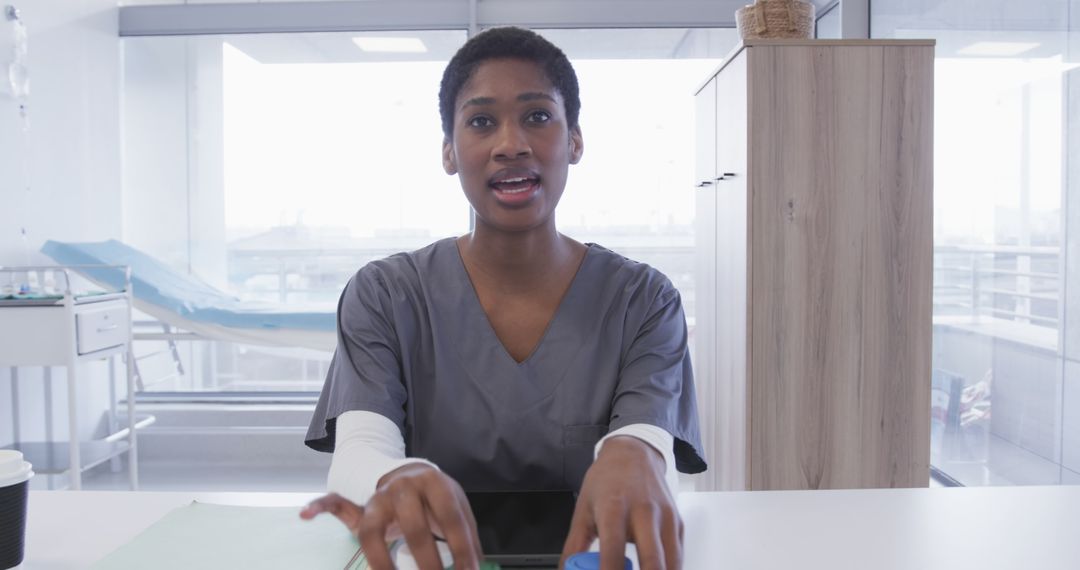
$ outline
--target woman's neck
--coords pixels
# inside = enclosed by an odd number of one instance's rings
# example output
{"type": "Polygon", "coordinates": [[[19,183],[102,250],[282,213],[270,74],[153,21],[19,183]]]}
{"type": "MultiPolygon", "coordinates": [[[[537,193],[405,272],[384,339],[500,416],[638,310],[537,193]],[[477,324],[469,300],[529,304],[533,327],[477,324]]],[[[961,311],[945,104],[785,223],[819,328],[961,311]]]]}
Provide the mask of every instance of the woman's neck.
{"type": "Polygon", "coordinates": [[[557,274],[562,274],[570,264],[576,269],[585,248],[575,241],[559,234],[553,222],[527,231],[517,232],[505,232],[480,224],[470,233],[458,238],[458,247],[468,266],[475,268],[511,289],[529,289],[557,274]]]}

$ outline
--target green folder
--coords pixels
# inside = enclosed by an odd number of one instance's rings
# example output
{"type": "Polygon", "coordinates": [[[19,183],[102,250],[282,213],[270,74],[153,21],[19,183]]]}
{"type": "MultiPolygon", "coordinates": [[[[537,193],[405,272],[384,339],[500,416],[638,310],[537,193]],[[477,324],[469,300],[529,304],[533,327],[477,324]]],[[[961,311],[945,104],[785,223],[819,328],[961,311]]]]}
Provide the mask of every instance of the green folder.
{"type": "MultiPolygon", "coordinates": [[[[133,539],[95,564],[94,570],[143,570],[147,568],[158,570],[189,570],[193,568],[207,570],[257,567],[261,570],[298,569],[368,570],[369,566],[354,536],[334,517],[326,515],[307,521],[300,519],[298,507],[252,507],[216,505],[196,503],[173,510],[133,539]]],[[[483,562],[481,570],[499,570],[498,564],[483,562]]]]}

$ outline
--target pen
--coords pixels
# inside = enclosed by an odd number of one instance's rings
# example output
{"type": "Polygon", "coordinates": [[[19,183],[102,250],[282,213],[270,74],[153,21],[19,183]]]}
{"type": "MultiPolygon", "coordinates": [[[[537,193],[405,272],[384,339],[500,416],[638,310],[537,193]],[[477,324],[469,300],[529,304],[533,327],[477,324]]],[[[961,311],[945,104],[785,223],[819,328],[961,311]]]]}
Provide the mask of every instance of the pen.
{"type": "Polygon", "coordinates": [[[353,566],[357,561],[363,552],[363,548],[361,547],[357,549],[357,550],[345,566],[343,570],[352,570],[353,566]]]}

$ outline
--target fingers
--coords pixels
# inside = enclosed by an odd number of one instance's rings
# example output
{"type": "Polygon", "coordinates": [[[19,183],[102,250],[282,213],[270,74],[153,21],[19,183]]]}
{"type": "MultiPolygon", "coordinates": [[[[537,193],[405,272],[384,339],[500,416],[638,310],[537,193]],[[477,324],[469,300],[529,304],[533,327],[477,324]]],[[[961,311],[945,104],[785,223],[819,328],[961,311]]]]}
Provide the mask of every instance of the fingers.
{"type": "Polygon", "coordinates": [[[386,539],[391,531],[404,537],[419,567],[423,570],[441,570],[443,567],[433,533],[438,530],[446,538],[453,556],[455,568],[466,570],[478,568],[483,557],[475,521],[464,493],[453,480],[438,472],[418,470],[415,474],[401,477],[381,486],[365,507],[360,507],[336,494],[329,494],[313,501],[299,512],[302,519],[309,520],[327,511],[340,519],[358,538],[373,570],[392,570],[393,565],[386,539]]]}
{"type": "Polygon", "coordinates": [[[625,570],[625,556],[627,537],[627,511],[625,505],[620,501],[610,501],[600,508],[600,514],[597,518],[597,525],[599,533],[600,547],[600,570],[625,570]]]}
{"type": "Polygon", "coordinates": [[[451,551],[455,568],[464,569],[478,568],[483,556],[473,515],[463,494],[442,486],[432,489],[428,496],[428,507],[435,521],[442,531],[451,551]]]}
{"type": "Polygon", "coordinates": [[[325,495],[312,501],[303,508],[300,512],[300,517],[305,520],[309,520],[327,510],[325,504],[332,495],[325,495]]]}
{"type": "Polygon", "coordinates": [[[592,542],[596,537],[596,526],[593,520],[592,511],[586,500],[579,498],[577,503],[568,534],[560,560],[560,568],[564,567],[567,559],[574,554],[588,550],[592,542]]]}
{"type": "Polygon", "coordinates": [[[395,492],[393,498],[393,506],[395,513],[395,517],[418,567],[422,570],[442,570],[441,560],[435,542],[421,495],[411,488],[402,488],[395,492]]]}
{"type": "Polygon", "coordinates": [[[666,570],[665,548],[667,545],[662,542],[661,533],[661,516],[658,508],[654,505],[644,505],[632,511],[630,522],[633,540],[636,546],[639,566],[640,570],[666,570]]]}
{"type": "MultiPolygon", "coordinates": [[[[454,480],[435,470],[423,469],[392,479],[384,484],[368,504],[363,529],[373,511],[380,519],[371,523],[380,527],[370,531],[373,536],[381,531],[384,545],[380,550],[385,551],[386,529],[396,528],[403,536],[421,570],[441,570],[443,566],[435,539],[436,532],[447,540],[456,568],[466,570],[479,568],[482,554],[475,521],[464,493],[454,480]]],[[[373,569],[382,570],[375,559],[369,554],[373,569]]]]}
{"type": "Polygon", "coordinates": [[[363,508],[347,500],[335,493],[331,493],[315,500],[308,504],[300,513],[301,518],[309,520],[322,513],[327,512],[333,515],[346,525],[352,532],[356,532],[363,517],[363,508]]]}
{"type": "Polygon", "coordinates": [[[387,510],[372,502],[366,507],[360,507],[336,494],[332,493],[319,498],[307,505],[300,513],[301,518],[309,520],[324,512],[330,513],[342,521],[351,532],[357,536],[371,568],[375,570],[394,570],[385,539],[385,535],[392,518],[388,516],[387,510]]]}
{"type": "Polygon", "coordinates": [[[630,516],[631,538],[636,546],[640,570],[678,570],[682,569],[684,526],[676,507],[669,503],[654,503],[641,505],[633,509],[630,516]]]}
{"type": "Polygon", "coordinates": [[[684,525],[680,517],[677,512],[673,512],[671,517],[665,519],[664,527],[662,527],[662,535],[666,557],[667,570],[679,570],[682,568],[683,554],[683,547],[684,525]]]}
{"type": "Polygon", "coordinates": [[[390,556],[385,537],[388,528],[394,519],[393,505],[391,501],[384,496],[376,495],[368,503],[358,529],[357,535],[370,567],[374,570],[393,570],[394,566],[390,556]]]}
{"type": "Polygon", "coordinates": [[[630,518],[631,538],[636,545],[640,570],[680,570],[682,566],[684,526],[675,506],[671,504],[653,504],[642,505],[633,509],[630,518]]]}

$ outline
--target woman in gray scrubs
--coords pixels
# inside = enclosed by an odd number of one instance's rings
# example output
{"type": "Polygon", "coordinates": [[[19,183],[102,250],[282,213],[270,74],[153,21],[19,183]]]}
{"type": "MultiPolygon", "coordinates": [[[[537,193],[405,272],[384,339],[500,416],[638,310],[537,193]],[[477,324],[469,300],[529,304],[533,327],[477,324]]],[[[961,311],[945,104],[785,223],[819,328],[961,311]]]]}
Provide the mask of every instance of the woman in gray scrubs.
{"type": "Polygon", "coordinates": [[[671,456],[680,472],[704,471],[684,317],[679,293],[662,273],[596,245],[579,243],[557,232],[554,212],[565,186],[569,168],[583,153],[576,75],[563,53],[538,35],[518,28],[499,28],[476,35],[459,50],[444,73],[439,99],[444,131],[443,162],[448,174],[457,175],[476,216],[473,232],[368,264],[345,287],[338,310],[339,342],[306,441],[315,450],[334,451],[337,417],[353,410],[377,413],[395,423],[409,456],[424,457],[439,467],[412,463],[382,476],[372,498],[362,507],[333,494],[311,504],[304,516],[331,511],[357,532],[374,568],[390,567],[384,540],[389,528],[401,529],[422,568],[436,566],[430,535],[433,529],[448,540],[457,568],[476,568],[479,556],[473,520],[461,490],[578,489],[578,503],[564,555],[582,550],[598,535],[604,566],[616,568],[626,541],[636,542],[641,568],[677,568],[681,562],[681,526],[671,493],[664,482],[665,456],[671,456]],[[669,433],[672,448],[661,453],[632,434],[606,439],[594,461],[594,445],[607,433],[644,425],[669,433]]]}

